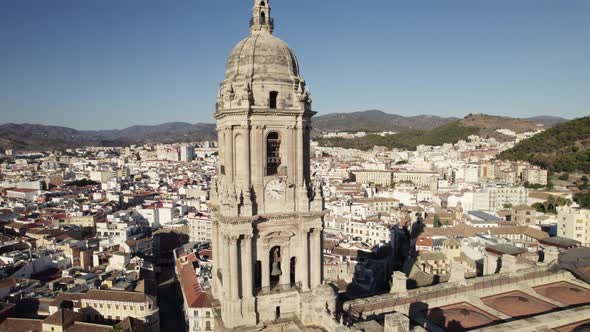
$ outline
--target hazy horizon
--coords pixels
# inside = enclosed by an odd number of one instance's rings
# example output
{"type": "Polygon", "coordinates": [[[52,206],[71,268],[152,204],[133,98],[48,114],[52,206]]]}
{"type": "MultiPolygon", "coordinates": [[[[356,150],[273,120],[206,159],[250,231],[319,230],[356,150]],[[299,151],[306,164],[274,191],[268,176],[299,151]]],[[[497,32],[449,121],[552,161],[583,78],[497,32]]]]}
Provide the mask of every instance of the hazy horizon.
{"type": "MultiPolygon", "coordinates": [[[[21,125],[27,124],[30,125],[39,125],[60,127],[64,127],[74,129],[81,131],[98,131],[121,130],[136,126],[155,126],[162,125],[170,123],[187,123],[192,125],[203,124],[215,124],[213,117],[210,122],[194,122],[179,120],[168,121],[164,122],[150,123],[137,123],[122,127],[100,128],[91,129],[87,129],[72,127],[65,126],[58,124],[52,124],[25,122],[0,122],[0,125],[12,124],[21,125]]],[[[324,115],[358,113],[372,111],[379,111],[383,112],[387,114],[396,115],[400,115],[380,110],[373,109],[371,110],[358,111],[344,112],[338,112],[334,113],[320,114],[316,115],[316,117],[324,115]]],[[[567,120],[572,120],[575,118],[568,118],[554,115],[540,114],[529,117],[523,118],[521,119],[526,119],[536,117],[544,117],[544,116],[560,118],[567,120]]],[[[415,115],[410,115],[405,117],[420,116],[434,116],[445,117],[431,114],[417,114],[415,115]]],[[[484,115],[501,116],[505,116],[507,115],[488,114],[484,115]]],[[[467,113],[463,116],[454,117],[461,119],[468,115],[467,113]]]]}
{"type": "MultiPolygon", "coordinates": [[[[557,2],[548,0],[498,1],[485,3],[463,0],[410,2],[376,0],[364,2],[361,16],[356,2],[302,0],[297,2],[271,1],[276,27],[275,35],[290,44],[299,60],[302,73],[311,89],[314,109],[319,115],[356,112],[375,109],[404,116],[427,115],[462,118],[470,112],[524,118],[542,115],[572,119],[590,114],[590,2],[579,0],[557,2]]],[[[50,3],[30,0],[5,0],[0,5],[0,38],[3,48],[0,67],[0,123],[26,123],[61,126],[84,130],[122,129],[134,125],[155,125],[169,122],[212,123],[218,83],[224,79],[226,59],[234,45],[247,35],[252,1],[184,1],[173,3],[160,0],[98,1],[55,0],[50,3]]]]}

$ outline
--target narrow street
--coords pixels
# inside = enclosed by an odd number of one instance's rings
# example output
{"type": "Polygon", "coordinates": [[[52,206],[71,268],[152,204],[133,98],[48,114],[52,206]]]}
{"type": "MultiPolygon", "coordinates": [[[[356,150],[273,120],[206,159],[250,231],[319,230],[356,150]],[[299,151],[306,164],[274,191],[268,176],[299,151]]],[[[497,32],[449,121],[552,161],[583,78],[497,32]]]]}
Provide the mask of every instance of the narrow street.
{"type": "Polygon", "coordinates": [[[160,265],[162,270],[158,275],[158,303],[160,310],[160,331],[185,331],[186,329],[184,315],[182,305],[182,297],[177,280],[175,278],[174,268],[173,265],[168,266],[160,265]]]}

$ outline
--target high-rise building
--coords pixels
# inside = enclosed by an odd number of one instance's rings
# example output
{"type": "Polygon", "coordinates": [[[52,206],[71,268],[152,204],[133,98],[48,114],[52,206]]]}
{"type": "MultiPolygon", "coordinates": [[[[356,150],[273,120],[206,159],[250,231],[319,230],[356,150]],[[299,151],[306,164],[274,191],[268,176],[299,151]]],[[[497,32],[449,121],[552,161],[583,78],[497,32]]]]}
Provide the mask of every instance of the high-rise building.
{"type": "MultiPolygon", "coordinates": [[[[304,311],[313,309],[311,303],[303,306],[301,302],[314,301],[318,293],[329,294],[327,285],[322,285],[323,199],[317,184],[313,187],[310,172],[310,136],[312,112],[310,94],[300,73],[297,58],[287,44],[273,35],[274,24],[269,1],[255,0],[250,25],[251,34],[236,45],[228,59],[225,80],[220,83],[215,115],[217,123],[219,151],[219,172],[211,185],[213,256],[213,295],[220,302],[223,325],[228,328],[270,323],[280,318],[297,318],[306,325],[314,323],[304,311]]],[[[331,300],[322,300],[320,307],[331,300]]]]}

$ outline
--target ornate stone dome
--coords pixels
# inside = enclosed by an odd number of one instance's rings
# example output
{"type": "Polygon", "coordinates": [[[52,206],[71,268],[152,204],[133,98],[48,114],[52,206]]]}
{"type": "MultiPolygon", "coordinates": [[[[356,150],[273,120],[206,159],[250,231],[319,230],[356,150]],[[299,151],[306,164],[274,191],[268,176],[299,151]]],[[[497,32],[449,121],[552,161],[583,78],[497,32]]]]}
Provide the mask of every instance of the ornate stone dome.
{"type": "Polygon", "coordinates": [[[268,79],[268,78],[292,81],[294,77],[299,77],[299,67],[297,59],[294,53],[285,42],[274,36],[267,30],[256,31],[238,43],[234,48],[229,57],[226,68],[226,79],[233,81],[238,81],[251,78],[256,79],[268,79]]]}
{"type": "Polygon", "coordinates": [[[273,35],[274,27],[274,20],[270,15],[270,5],[269,0],[254,0],[253,14],[250,20],[250,35],[239,42],[233,49],[227,61],[225,79],[221,82],[217,100],[216,116],[224,116],[229,109],[234,115],[236,111],[248,109],[257,113],[281,111],[299,112],[311,114],[311,94],[300,74],[298,61],[294,53],[285,42],[273,35]]]}

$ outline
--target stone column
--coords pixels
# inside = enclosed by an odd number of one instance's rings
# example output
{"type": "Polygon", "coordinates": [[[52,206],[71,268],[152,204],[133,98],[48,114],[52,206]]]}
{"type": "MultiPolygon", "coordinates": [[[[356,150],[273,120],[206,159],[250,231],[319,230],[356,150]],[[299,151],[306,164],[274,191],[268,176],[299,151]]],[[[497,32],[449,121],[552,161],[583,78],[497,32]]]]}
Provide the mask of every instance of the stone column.
{"type": "Polygon", "coordinates": [[[217,221],[212,221],[212,232],[213,258],[212,256],[213,262],[212,277],[214,281],[212,286],[214,287],[213,291],[215,297],[218,298],[220,297],[219,293],[220,289],[219,279],[217,274],[219,270],[220,264],[221,263],[220,259],[218,231],[218,225],[217,221]]]}
{"type": "Polygon", "coordinates": [[[225,299],[230,299],[230,276],[229,251],[229,247],[230,243],[228,238],[224,235],[222,235],[221,256],[220,256],[222,272],[222,285],[223,289],[221,293],[225,299]]]}
{"type": "Polygon", "coordinates": [[[236,168],[236,173],[238,176],[237,181],[240,181],[239,185],[241,190],[246,190],[250,185],[250,143],[250,133],[248,125],[242,125],[235,131],[243,137],[243,141],[246,146],[236,147],[244,150],[241,155],[244,160],[235,160],[236,168]]]}
{"type": "Polygon", "coordinates": [[[287,244],[281,247],[281,271],[282,273],[280,277],[280,284],[282,285],[286,285],[290,283],[290,243],[288,242],[287,244]]]}
{"type": "Polygon", "coordinates": [[[289,167],[289,174],[288,174],[291,179],[297,179],[297,166],[296,168],[297,162],[297,145],[296,126],[292,125],[288,125],[287,128],[286,137],[288,137],[288,144],[287,148],[289,152],[289,161],[285,161],[292,167],[289,167]]]}
{"type": "Polygon", "coordinates": [[[239,281],[240,277],[239,275],[238,258],[238,254],[237,237],[233,236],[229,240],[229,256],[231,273],[230,278],[230,291],[232,300],[239,300],[239,281]]]}
{"type": "Polygon", "coordinates": [[[309,282],[310,278],[309,271],[309,243],[308,239],[309,235],[309,230],[303,230],[301,237],[301,249],[300,254],[298,258],[299,263],[296,272],[296,280],[300,280],[302,290],[305,291],[309,290],[309,282]]]}
{"type": "Polygon", "coordinates": [[[259,255],[261,262],[261,278],[262,278],[261,282],[261,286],[263,289],[266,288],[270,287],[270,276],[269,263],[270,265],[269,258],[269,250],[268,246],[261,246],[262,251],[260,255],[259,255]]]}
{"type": "Polygon", "coordinates": [[[234,155],[233,146],[234,144],[233,129],[231,126],[227,126],[225,132],[225,171],[227,177],[233,182],[234,176],[234,172],[233,168],[234,166],[234,155]]]}
{"type": "Polygon", "coordinates": [[[321,277],[322,262],[321,257],[322,257],[320,240],[321,238],[320,233],[320,229],[314,228],[310,238],[311,243],[310,248],[311,246],[311,287],[314,288],[321,284],[321,277]]]}
{"type": "Polygon", "coordinates": [[[242,295],[245,299],[253,296],[253,282],[252,277],[253,273],[252,268],[252,246],[251,248],[252,239],[251,235],[245,235],[242,241],[242,295]]]}
{"type": "Polygon", "coordinates": [[[297,186],[304,186],[303,168],[304,162],[303,149],[304,145],[303,138],[303,125],[300,119],[296,129],[297,133],[297,159],[293,166],[297,168],[297,186]]]}

